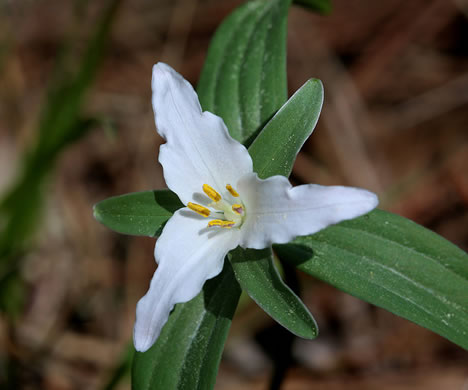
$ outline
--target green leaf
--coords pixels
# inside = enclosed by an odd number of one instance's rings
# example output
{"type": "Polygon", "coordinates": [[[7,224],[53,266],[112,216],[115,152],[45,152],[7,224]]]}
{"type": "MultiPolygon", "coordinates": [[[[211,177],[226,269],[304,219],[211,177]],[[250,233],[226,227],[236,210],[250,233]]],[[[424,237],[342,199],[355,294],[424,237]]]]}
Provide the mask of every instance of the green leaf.
{"type": "Polygon", "coordinates": [[[270,1],[258,0],[248,2],[234,11],[222,24],[217,31],[211,43],[199,83],[198,93],[203,108],[220,116],[224,119],[232,137],[245,144],[249,144],[259,130],[274,114],[287,99],[286,59],[287,16],[291,0],[274,0],[270,1]]]}
{"type": "Polygon", "coordinates": [[[381,210],[375,210],[369,214],[328,228],[314,235],[298,238],[290,244],[275,245],[274,249],[282,260],[290,262],[303,271],[325,281],[350,294],[395,313],[435,332],[468,350],[468,255],[457,247],[438,235],[407,219],[381,210]]]}
{"type": "Polygon", "coordinates": [[[302,86],[281,108],[262,130],[249,148],[249,152],[253,158],[254,171],[258,173],[260,179],[275,175],[283,175],[289,177],[297,154],[314,129],[319,117],[323,102],[323,86],[320,80],[311,79],[302,86]]]}
{"type": "Polygon", "coordinates": [[[132,388],[136,390],[159,389],[185,389],[189,390],[213,388],[224,344],[229,328],[240,294],[240,289],[235,279],[230,263],[226,260],[223,272],[214,279],[207,281],[201,293],[190,302],[177,305],[163,329],[155,345],[145,353],[136,352],[133,366],[132,377],[132,388]]]}
{"type": "Polygon", "coordinates": [[[272,255],[271,249],[258,250],[237,248],[237,250],[231,251],[229,255],[234,272],[238,281],[241,286],[258,305],[274,319],[279,323],[297,336],[309,339],[315,338],[318,334],[318,330],[317,325],[313,317],[307,308],[297,295],[284,283],[274,265],[272,255]]]}
{"type": "Polygon", "coordinates": [[[323,14],[327,14],[331,13],[332,7],[331,1],[329,0],[294,0],[294,4],[300,5],[304,7],[323,14]]]}
{"type": "Polygon", "coordinates": [[[154,191],[146,191],[126,194],[105,199],[94,206],[94,217],[100,222],[109,228],[120,233],[134,235],[149,236],[153,237],[159,235],[162,228],[165,223],[173,214],[178,209],[185,206],[180,201],[176,194],[168,190],[156,190],[154,191]]]}

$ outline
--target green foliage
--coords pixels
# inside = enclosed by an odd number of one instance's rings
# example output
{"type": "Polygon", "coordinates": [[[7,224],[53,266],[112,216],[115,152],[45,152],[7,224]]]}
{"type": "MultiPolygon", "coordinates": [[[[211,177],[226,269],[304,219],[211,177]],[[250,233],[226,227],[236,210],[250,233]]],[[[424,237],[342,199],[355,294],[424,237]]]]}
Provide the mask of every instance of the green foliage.
{"type": "Polygon", "coordinates": [[[185,389],[189,390],[213,388],[224,344],[234,312],[236,308],[240,294],[240,289],[235,279],[230,263],[226,261],[222,273],[215,278],[207,281],[201,293],[195,298],[189,302],[177,305],[163,329],[161,334],[153,347],[144,353],[136,352],[133,366],[132,377],[132,388],[136,390],[163,389],[185,389]]]}
{"type": "Polygon", "coordinates": [[[153,237],[159,235],[162,228],[165,223],[172,215],[175,211],[183,206],[176,194],[168,190],[157,190],[132,193],[113,197],[103,200],[94,206],[94,214],[95,218],[109,228],[117,232],[130,235],[149,236],[153,237]]]}
{"type": "Polygon", "coordinates": [[[287,99],[286,56],[287,17],[290,0],[256,0],[247,2],[232,13],[221,25],[212,40],[199,83],[199,98],[204,109],[215,113],[223,118],[233,138],[245,144],[249,144],[262,126],[268,121],[287,99]]]}
{"type": "Polygon", "coordinates": [[[308,339],[314,339],[318,334],[318,329],[315,320],[307,308],[297,295],[284,283],[274,265],[272,257],[271,249],[257,250],[250,249],[244,250],[238,248],[232,251],[229,255],[234,272],[242,290],[246,291],[253,300],[267,313],[280,324],[296,335],[308,339]]]}
{"type": "Polygon", "coordinates": [[[253,161],[254,170],[260,178],[266,178],[275,175],[289,176],[291,172],[295,158],[302,146],[314,129],[319,117],[323,102],[323,86],[320,80],[312,79],[304,84],[282,107],[266,125],[248,149],[253,161]]]}
{"type": "Polygon", "coordinates": [[[307,273],[325,281],[350,294],[388,310],[427,328],[468,349],[468,255],[457,247],[438,235],[409,220],[394,214],[379,210],[375,210],[369,214],[328,228],[314,235],[298,238],[291,243],[282,245],[275,245],[274,249],[281,259],[290,263],[307,273]]]}

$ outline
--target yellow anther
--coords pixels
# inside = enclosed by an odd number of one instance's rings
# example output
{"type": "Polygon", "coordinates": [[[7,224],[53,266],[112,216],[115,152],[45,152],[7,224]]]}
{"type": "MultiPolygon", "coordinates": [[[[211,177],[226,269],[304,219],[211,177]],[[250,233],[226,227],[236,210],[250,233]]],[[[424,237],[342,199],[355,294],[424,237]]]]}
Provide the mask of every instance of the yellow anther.
{"type": "Polygon", "coordinates": [[[235,224],[235,222],[233,221],[228,221],[216,219],[215,220],[211,220],[208,224],[208,227],[215,227],[228,228],[232,228],[235,224]]]}
{"type": "Polygon", "coordinates": [[[233,187],[229,184],[228,185],[227,183],[226,188],[233,197],[239,197],[239,195],[233,187]]]}
{"type": "Polygon", "coordinates": [[[205,207],[194,203],[188,202],[187,207],[193,211],[203,216],[204,217],[208,217],[210,214],[211,213],[209,209],[205,207]]]}
{"type": "Polygon", "coordinates": [[[232,204],[232,209],[235,213],[239,215],[243,215],[244,213],[244,209],[242,205],[238,204],[234,204],[233,206],[232,204]]]}
{"type": "Polygon", "coordinates": [[[203,184],[203,190],[207,196],[211,198],[213,201],[217,202],[221,200],[221,195],[215,190],[210,186],[206,184],[203,184]]]}

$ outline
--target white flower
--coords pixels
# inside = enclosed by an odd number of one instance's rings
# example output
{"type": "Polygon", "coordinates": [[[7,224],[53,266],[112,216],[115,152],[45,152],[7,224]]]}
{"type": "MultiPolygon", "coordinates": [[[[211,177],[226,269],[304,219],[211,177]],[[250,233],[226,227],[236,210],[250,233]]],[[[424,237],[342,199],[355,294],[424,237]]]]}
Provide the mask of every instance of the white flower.
{"type": "Polygon", "coordinates": [[[159,63],[153,67],[152,89],[153,93],[152,101],[158,133],[168,141],[160,147],[159,160],[163,167],[165,180],[169,189],[175,192],[186,207],[176,211],[165,226],[155,246],[155,258],[159,265],[154,275],[148,293],[138,302],[134,332],[134,344],[137,351],[145,351],[153,345],[175,304],[191,300],[200,292],[205,281],[216,276],[221,272],[226,254],[238,246],[259,249],[268,247],[273,243],[286,243],[298,236],[312,234],[332,224],[364,214],[375,208],[378,202],[376,195],[365,190],[350,187],[334,186],[329,187],[312,184],[298,186],[293,188],[286,177],[276,176],[261,181],[253,171],[251,158],[246,148],[230,136],[222,119],[209,112],[203,112],[193,87],[167,64],[159,63]]]}

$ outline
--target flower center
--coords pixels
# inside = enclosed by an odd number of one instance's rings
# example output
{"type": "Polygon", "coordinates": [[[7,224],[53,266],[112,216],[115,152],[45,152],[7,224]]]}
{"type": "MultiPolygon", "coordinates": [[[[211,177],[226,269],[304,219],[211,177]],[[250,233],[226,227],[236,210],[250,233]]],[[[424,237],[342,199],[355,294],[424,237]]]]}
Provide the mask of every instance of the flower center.
{"type": "Polygon", "coordinates": [[[245,207],[241,201],[237,192],[230,184],[226,184],[226,189],[233,198],[239,198],[237,203],[231,202],[222,198],[222,197],[217,191],[205,183],[202,187],[204,192],[212,201],[208,206],[209,208],[190,202],[186,206],[203,217],[215,217],[208,222],[208,227],[213,227],[230,228],[235,227],[239,228],[243,223],[246,213],[245,207]],[[215,209],[212,211],[208,208],[215,209]]]}

